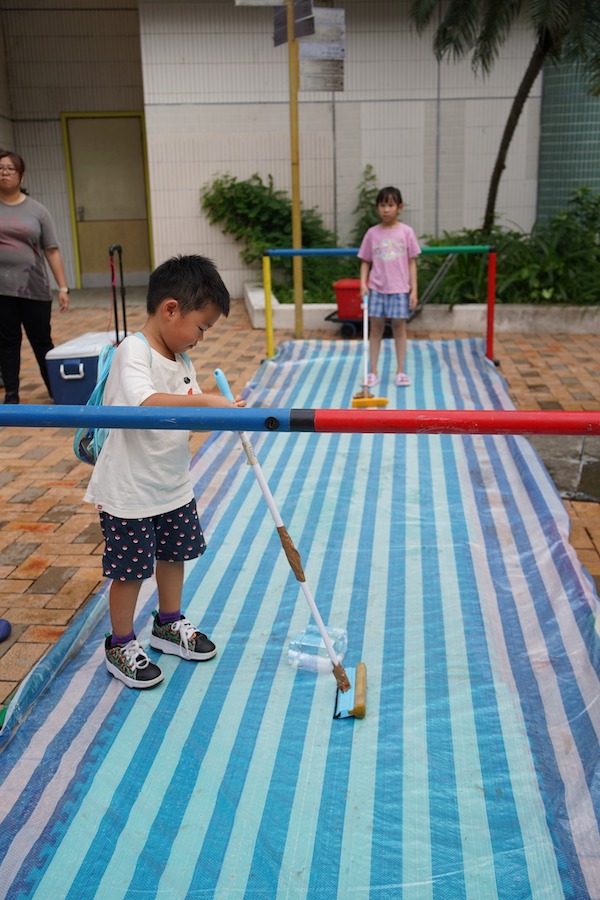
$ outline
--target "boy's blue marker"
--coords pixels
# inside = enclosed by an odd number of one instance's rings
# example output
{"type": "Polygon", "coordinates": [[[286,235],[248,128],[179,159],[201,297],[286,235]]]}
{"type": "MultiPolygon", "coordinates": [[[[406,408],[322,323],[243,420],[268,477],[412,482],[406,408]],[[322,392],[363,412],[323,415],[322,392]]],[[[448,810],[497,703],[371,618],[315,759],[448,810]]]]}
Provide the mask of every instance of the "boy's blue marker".
{"type": "Polygon", "coordinates": [[[216,369],[214,374],[217,385],[224,397],[232,402],[234,401],[234,397],[232,393],[227,379],[222,370],[216,369]]]}

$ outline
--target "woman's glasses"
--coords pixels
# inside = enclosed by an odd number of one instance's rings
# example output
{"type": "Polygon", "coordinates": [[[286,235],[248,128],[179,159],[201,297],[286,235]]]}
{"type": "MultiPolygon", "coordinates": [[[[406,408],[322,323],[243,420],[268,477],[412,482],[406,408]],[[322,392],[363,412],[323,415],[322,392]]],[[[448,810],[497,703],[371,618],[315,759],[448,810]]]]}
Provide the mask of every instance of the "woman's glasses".
{"type": "Polygon", "coordinates": [[[17,170],[13,167],[0,167],[0,174],[15,174],[17,170]]]}

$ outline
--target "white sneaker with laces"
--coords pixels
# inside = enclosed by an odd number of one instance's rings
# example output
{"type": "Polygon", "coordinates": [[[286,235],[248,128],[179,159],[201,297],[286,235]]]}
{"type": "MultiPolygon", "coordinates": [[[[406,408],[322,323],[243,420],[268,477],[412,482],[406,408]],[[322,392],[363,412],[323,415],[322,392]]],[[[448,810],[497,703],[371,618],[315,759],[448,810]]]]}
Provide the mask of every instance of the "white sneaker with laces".
{"type": "Polygon", "coordinates": [[[179,620],[173,623],[160,624],[157,611],[153,612],[154,622],[150,639],[150,646],[164,653],[176,655],[184,659],[199,661],[205,661],[215,656],[217,652],[215,645],[208,637],[197,629],[189,620],[182,616],[179,620]]]}
{"type": "Polygon", "coordinates": [[[105,641],[106,666],[109,673],[131,688],[140,689],[150,688],[161,682],[164,676],[160,668],[151,661],[143,648],[136,639],[132,640],[125,644],[111,647],[111,635],[107,635],[105,641]]]}

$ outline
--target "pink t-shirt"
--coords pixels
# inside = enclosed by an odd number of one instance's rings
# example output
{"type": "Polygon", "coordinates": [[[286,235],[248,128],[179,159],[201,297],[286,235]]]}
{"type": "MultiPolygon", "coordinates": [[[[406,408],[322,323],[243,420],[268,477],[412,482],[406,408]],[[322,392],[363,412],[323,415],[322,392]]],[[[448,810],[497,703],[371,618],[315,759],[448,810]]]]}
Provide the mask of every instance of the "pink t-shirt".
{"type": "Polygon", "coordinates": [[[360,259],[371,263],[368,281],[369,288],[380,293],[391,294],[410,292],[409,260],[421,253],[417,238],[412,228],[404,223],[398,222],[390,229],[379,224],[372,227],[365,234],[358,253],[360,259]]]}

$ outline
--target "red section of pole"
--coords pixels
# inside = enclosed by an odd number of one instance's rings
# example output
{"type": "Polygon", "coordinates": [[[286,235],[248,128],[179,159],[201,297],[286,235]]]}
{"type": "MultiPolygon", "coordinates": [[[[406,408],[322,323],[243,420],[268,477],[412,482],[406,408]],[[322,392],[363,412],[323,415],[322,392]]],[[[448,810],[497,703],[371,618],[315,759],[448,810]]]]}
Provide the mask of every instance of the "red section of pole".
{"type": "Polygon", "coordinates": [[[315,433],[358,433],[499,434],[509,435],[513,434],[600,435],[600,412],[560,411],[462,410],[437,411],[433,410],[333,410],[317,409],[315,413],[315,433]]]}
{"type": "Polygon", "coordinates": [[[487,301],[487,326],[486,357],[493,362],[494,327],[496,284],[496,272],[497,256],[495,250],[490,250],[488,257],[487,301]]]}

